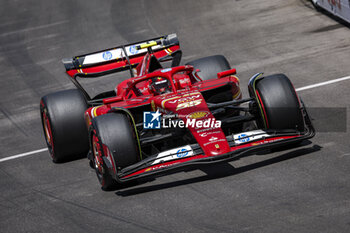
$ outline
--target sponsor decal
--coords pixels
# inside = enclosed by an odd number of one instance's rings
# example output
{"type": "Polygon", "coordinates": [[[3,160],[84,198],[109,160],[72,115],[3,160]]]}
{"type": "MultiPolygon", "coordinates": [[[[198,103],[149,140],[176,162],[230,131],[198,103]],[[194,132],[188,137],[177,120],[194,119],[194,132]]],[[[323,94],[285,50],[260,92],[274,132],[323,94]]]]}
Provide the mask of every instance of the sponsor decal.
{"type": "Polygon", "coordinates": [[[186,146],[185,146],[177,148],[162,152],[157,155],[156,160],[151,165],[156,164],[171,160],[178,159],[191,156],[193,155],[193,152],[192,148],[188,145],[186,146]]]}
{"type": "Polygon", "coordinates": [[[180,163],[178,162],[176,163],[168,164],[164,164],[152,167],[153,168],[148,168],[144,171],[146,172],[155,170],[168,167],[178,164],[180,163]]]}
{"type": "Polygon", "coordinates": [[[283,138],[276,138],[278,139],[267,140],[269,141],[265,141],[262,143],[269,143],[276,142],[284,140],[283,138]]]}
{"type": "Polygon", "coordinates": [[[250,141],[250,139],[248,135],[246,134],[241,134],[239,135],[238,136],[238,141],[242,142],[242,143],[250,141]]]}
{"type": "Polygon", "coordinates": [[[270,136],[270,135],[265,132],[266,131],[260,130],[253,130],[255,131],[250,131],[239,134],[233,135],[236,144],[240,144],[256,140],[261,139],[263,139],[270,136]]]}
{"type": "Polygon", "coordinates": [[[169,103],[175,104],[176,103],[180,103],[189,102],[197,99],[201,96],[199,95],[194,95],[196,96],[180,97],[176,97],[166,100],[170,102],[169,103]]]}
{"type": "Polygon", "coordinates": [[[205,146],[215,143],[222,142],[226,142],[226,139],[218,139],[220,140],[215,140],[202,144],[205,146]]]}
{"type": "Polygon", "coordinates": [[[217,134],[221,132],[222,131],[212,131],[214,132],[201,133],[200,136],[203,137],[207,137],[208,135],[217,134]]]}
{"type": "Polygon", "coordinates": [[[144,129],[160,129],[161,127],[160,123],[160,119],[161,113],[160,114],[158,110],[155,112],[144,112],[143,117],[143,125],[144,129]]]}
{"type": "Polygon", "coordinates": [[[215,137],[212,137],[208,140],[211,142],[215,141],[219,138],[215,137]]]}
{"type": "Polygon", "coordinates": [[[177,151],[177,157],[181,158],[187,156],[188,155],[188,151],[184,148],[180,149],[177,151]]]}
{"type": "Polygon", "coordinates": [[[176,107],[176,111],[187,108],[196,106],[201,104],[202,100],[203,99],[197,99],[199,100],[195,100],[191,101],[178,104],[177,109],[176,107]]]}
{"type": "Polygon", "coordinates": [[[107,60],[111,60],[113,56],[111,52],[109,51],[107,51],[102,54],[103,59],[107,61],[107,60]]]}
{"type": "Polygon", "coordinates": [[[179,81],[180,84],[190,84],[191,82],[190,78],[186,78],[188,77],[181,79],[179,81]]]}
{"type": "Polygon", "coordinates": [[[250,144],[253,146],[256,146],[265,144],[281,141],[285,139],[281,138],[278,138],[276,139],[266,140],[258,142],[254,142],[250,144]]]}
{"type": "Polygon", "coordinates": [[[113,49],[111,50],[97,53],[85,56],[85,58],[83,62],[84,65],[94,64],[107,61],[108,60],[121,58],[123,57],[123,53],[122,49],[113,49]]]}
{"type": "Polygon", "coordinates": [[[169,101],[169,103],[173,103],[171,104],[177,103],[181,103],[187,101],[189,101],[197,99],[201,97],[201,94],[198,92],[193,93],[187,94],[181,97],[179,96],[177,96],[163,100],[161,104],[161,105],[164,109],[164,104],[169,101]]]}
{"type": "Polygon", "coordinates": [[[186,118],[191,119],[200,119],[208,116],[209,114],[209,112],[207,111],[199,111],[192,113],[186,116],[186,118]]]}
{"type": "Polygon", "coordinates": [[[172,68],[165,68],[167,69],[162,69],[161,72],[164,73],[168,72],[172,70],[172,68]]]}
{"type": "Polygon", "coordinates": [[[139,89],[142,93],[147,93],[148,92],[148,88],[147,87],[144,87],[139,89]]]}
{"type": "MultiPolygon", "coordinates": [[[[208,128],[202,129],[197,131],[197,133],[202,133],[208,131],[215,130],[215,128],[211,127],[212,128],[208,128]]],[[[203,135],[202,137],[204,137],[203,135]]]]}
{"type": "Polygon", "coordinates": [[[138,52],[137,48],[136,50],[136,45],[133,45],[129,47],[129,52],[133,55],[137,54],[138,52]]]}

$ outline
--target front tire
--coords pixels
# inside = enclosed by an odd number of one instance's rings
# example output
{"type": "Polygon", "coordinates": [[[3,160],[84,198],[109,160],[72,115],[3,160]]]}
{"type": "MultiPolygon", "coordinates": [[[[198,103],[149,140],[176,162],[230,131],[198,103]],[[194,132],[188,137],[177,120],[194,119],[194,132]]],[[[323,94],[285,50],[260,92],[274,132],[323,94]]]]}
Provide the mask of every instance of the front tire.
{"type": "Polygon", "coordinates": [[[291,82],[285,74],[276,74],[257,79],[256,82],[255,94],[260,110],[259,112],[261,121],[258,121],[258,125],[266,129],[281,130],[296,130],[300,132],[304,132],[304,120],[299,99],[291,82]]]}
{"type": "Polygon", "coordinates": [[[111,190],[117,186],[116,177],[117,172],[122,169],[136,163],[140,160],[140,152],[135,130],[127,115],[122,113],[109,113],[97,117],[93,119],[90,133],[91,137],[91,143],[93,162],[97,176],[103,190],[111,190]]]}

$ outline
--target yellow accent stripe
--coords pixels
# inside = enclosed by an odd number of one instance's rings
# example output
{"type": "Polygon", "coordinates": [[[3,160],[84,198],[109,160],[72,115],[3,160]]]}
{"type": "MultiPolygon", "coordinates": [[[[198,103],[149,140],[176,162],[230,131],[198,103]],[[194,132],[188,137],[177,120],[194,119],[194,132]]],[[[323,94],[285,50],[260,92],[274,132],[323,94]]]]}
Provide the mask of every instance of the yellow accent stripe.
{"type": "Polygon", "coordinates": [[[156,41],[152,41],[149,43],[141,44],[140,47],[142,49],[150,47],[158,45],[157,44],[157,42],[156,41]]]}
{"type": "Polygon", "coordinates": [[[98,106],[98,107],[93,108],[93,117],[96,117],[97,115],[97,109],[101,107],[102,106],[98,106]]]}
{"type": "Polygon", "coordinates": [[[233,75],[234,79],[235,77],[239,84],[240,82],[240,80],[237,76],[233,75]]]}
{"type": "Polygon", "coordinates": [[[239,90],[233,97],[233,99],[235,99],[241,94],[241,90],[239,88],[239,90]]]}
{"type": "Polygon", "coordinates": [[[141,146],[138,133],[135,122],[134,118],[131,113],[127,110],[123,108],[113,107],[113,109],[115,109],[123,111],[127,113],[130,117],[132,121],[134,128],[136,137],[138,144],[138,146],[140,154],[140,160],[142,160],[142,155],[141,146]]]}

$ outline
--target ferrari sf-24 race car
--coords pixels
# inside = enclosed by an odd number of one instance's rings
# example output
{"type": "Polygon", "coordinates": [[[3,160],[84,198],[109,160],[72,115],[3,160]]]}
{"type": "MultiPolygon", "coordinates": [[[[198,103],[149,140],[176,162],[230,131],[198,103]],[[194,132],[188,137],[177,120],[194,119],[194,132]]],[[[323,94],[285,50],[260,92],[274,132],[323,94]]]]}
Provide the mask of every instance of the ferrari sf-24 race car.
{"type": "Polygon", "coordinates": [[[49,94],[41,98],[41,112],[43,129],[49,152],[54,162],[60,162],[69,160],[76,155],[87,155],[91,165],[95,170],[102,189],[106,190],[122,183],[143,177],[160,175],[172,170],[181,170],[188,166],[229,161],[256,151],[296,143],[314,136],[315,132],[303,103],[298,97],[290,80],[283,73],[266,76],[259,72],[250,79],[248,87],[250,97],[242,98],[239,80],[235,75],[236,71],[222,55],[210,56],[189,62],[185,65],[180,65],[182,53],[176,33],[161,37],[108,49],[63,60],[68,75],[77,88],[49,94]],[[101,93],[94,97],[90,96],[78,80],[100,77],[122,71],[130,72],[131,77],[120,82],[114,90],[101,93]]]}

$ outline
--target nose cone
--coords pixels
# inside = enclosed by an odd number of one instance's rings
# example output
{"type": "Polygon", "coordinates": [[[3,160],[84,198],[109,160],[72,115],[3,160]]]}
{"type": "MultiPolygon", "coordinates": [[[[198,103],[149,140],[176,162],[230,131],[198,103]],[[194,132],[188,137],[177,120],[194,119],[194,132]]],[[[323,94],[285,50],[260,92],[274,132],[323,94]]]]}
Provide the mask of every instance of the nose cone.
{"type": "Polygon", "coordinates": [[[201,147],[205,154],[206,155],[210,156],[214,156],[230,152],[230,147],[223,132],[222,132],[221,128],[209,127],[211,128],[197,129],[195,128],[191,130],[192,133],[198,143],[201,147]],[[207,130],[204,133],[203,130],[207,130]]]}
{"type": "Polygon", "coordinates": [[[155,101],[156,106],[166,112],[171,112],[177,114],[180,119],[185,123],[185,127],[187,127],[203,150],[206,156],[213,156],[226,153],[230,151],[230,148],[221,127],[221,123],[218,122],[209,110],[205,100],[200,92],[196,91],[192,92],[188,92],[185,94],[170,95],[160,98],[155,101]]]}

